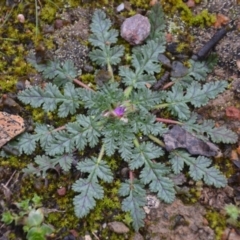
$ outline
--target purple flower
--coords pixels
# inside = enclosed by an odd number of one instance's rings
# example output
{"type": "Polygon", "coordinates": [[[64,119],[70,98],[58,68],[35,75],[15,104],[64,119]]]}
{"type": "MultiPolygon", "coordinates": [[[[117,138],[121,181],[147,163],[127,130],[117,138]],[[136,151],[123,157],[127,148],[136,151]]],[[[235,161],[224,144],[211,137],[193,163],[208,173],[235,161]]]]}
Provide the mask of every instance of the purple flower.
{"type": "Polygon", "coordinates": [[[116,107],[113,111],[115,115],[116,113],[116,116],[121,117],[123,116],[125,111],[125,107],[121,106],[118,106],[120,107],[116,107]]]}

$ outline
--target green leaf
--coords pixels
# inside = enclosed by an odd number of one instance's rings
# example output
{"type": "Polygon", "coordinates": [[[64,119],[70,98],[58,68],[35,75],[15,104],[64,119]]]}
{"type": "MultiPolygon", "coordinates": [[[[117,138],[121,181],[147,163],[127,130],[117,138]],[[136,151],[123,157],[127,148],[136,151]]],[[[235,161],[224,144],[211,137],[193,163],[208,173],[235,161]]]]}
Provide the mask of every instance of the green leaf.
{"type": "Polygon", "coordinates": [[[150,114],[146,115],[135,115],[133,119],[131,119],[131,124],[134,132],[137,133],[141,132],[145,135],[150,135],[148,134],[157,135],[162,135],[167,132],[167,128],[161,123],[155,122],[156,117],[154,115],[150,114]]]}
{"type": "Polygon", "coordinates": [[[18,96],[19,100],[26,104],[31,104],[31,106],[35,108],[39,107],[44,103],[43,98],[45,94],[43,90],[38,86],[34,86],[32,87],[27,89],[19,93],[18,96]]]}
{"type": "Polygon", "coordinates": [[[43,221],[44,217],[43,210],[40,208],[36,210],[34,209],[33,209],[30,211],[28,216],[26,220],[26,224],[28,227],[39,226],[43,221]]]}
{"type": "Polygon", "coordinates": [[[47,79],[51,79],[55,85],[60,86],[64,85],[68,82],[72,82],[75,77],[79,74],[79,71],[74,67],[74,63],[70,60],[66,60],[64,63],[60,63],[57,59],[52,60],[54,61],[49,61],[45,64],[37,64],[36,61],[33,61],[28,59],[29,62],[36,68],[38,72],[41,72],[44,78],[47,79]]]}
{"type": "Polygon", "coordinates": [[[112,182],[113,178],[113,175],[107,163],[100,158],[96,158],[92,157],[91,159],[86,159],[83,161],[78,163],[77,168],[82,172],[90,173],[87,179],[80,179],[75,182],[72,187],[74,191],[81,193],[74,198],[74,205],[75,213],[78,217],[82,217],[88,214],[90,210],[94,208],[96,203],[96,199],[101,199],[104,197],[103,192],[103,188],[98,182],[98,178],[106,182],[112,182]]]}
{"type": "Polygon", "coordinates": [[[12,223],[14,221],[14,217],[12,215],[10,211],[6,211],[8,212],[3,212],[2,215],[1,221],[8,225],[12,223]]]}
{"type": "Polygon", "coordinates": [[[163,155],[163,151],[162,151],[161,147],[156,146],[150,142],[144,143],[144,142],[141,144],[133,150],[133,152],[131,156],[131,159],[129,163],[130,169],[132,170],[136,169],[140,167],[144,164],[146,164],[152,159],[158,158],[159,157],[163,155]]]}
{"type": "Polygon", "coordinates": [[[42,231],[45,237],[46,236],[47,236],[51,234],[52,232],[53,234],[54,229],[52,225],[43,223],[41,226],[42,231]]]}
{"type": "Polygon", "coordinates": [[[122,121],[118,119],[117,119],[110,122],[108,123],[102,131],[103,137],[104,135],[103,141],[106,151],[106,155],[110,156],[114,154],[115,150],[118,150],[124,160],[126,161],[130,159],[131,154],[133,146],[133,138],[134,140],[135,136],[133,133],[133,129],[128,125],[122,121]]]}
{"type": "Polygon", "coordinates": [[[182,161],[189,166],[189,173],[192,178],[196,181],[203,179],[207,185],[213,185],[216,187],[222,187],[226,186],[227,182],[226,178],[221,173],[218,169],[215,168],[210,166],[212,162],[211,161],[211,160],[205,157],[201,156],[200,156],[196,158],[192,157],[187,153],[183,151],[178,150],[174,150],[170,155],[170,161],[172,164],[176,161],[182,161]]]}
{"type": "Polygon", "coordinates": [[[60,131],[54,133],[54,138],[51,140],[46,148],[46,152],[51,156],[55,155],[59,155],[65,153],[71,153],[76,146],[79,150],[83,150],[87,143],[88,142],[90,147],[93,147],[98,143],[99,139],[100,133],[98,129],[98,123],[94,118],[85,116],[83,115],[79,115],[76,117],[77,121],[76,122],[70,123],[66,125],[66,130],[60,131]]]}
{"type": "Polygon", "coordinates": [[[45,149],[45,148],[52,139],[53,139],[52,132],[55,129],[51,126],[43,124],[38,124],[37,122],[35,129],[36,134],[34,135],[34,139],[35,137],[39,142],[40,140],[40,144],[43,149],[45,149]]]}
{"type": "Polygon", "coordinates": [[[95,10],[94,14],[93,15],[92,22],[90,26],[90,28],[93,33],[94,34],[90,35],[89,40],[92,45],[96,47],[105,47],[106,44],[116,43],[117,42],[118,32],[117,30],[110,30],[110,28],[112,25],[111,21],[107,18],[105,13],[101,10],[95,10]]]}
{"type": "Polygon", "coordinates": [[[55,169],[55,166],[59,163],[54,159],[52,159],[45,155],[39,156],[41,155],[37,155],[34,160],[38,165],[39,170],[43,172],[42,175],[44,178],[46,175],[46,171],[50,169],[55,169]]]}
{"type": "Polygon", "coordinates": [[[157,192],[158,197],[165,201],[169,203],[173,201],[175,196],[174,185],[172,181],[168,178],[163,176],[169,175],[169,169],[164,164],[158,163],[151,161],[158,158],[163,155],[163,151],[160,147],[156,146],[150,142],[142,143],[134,149],[129,164],[131,170],[137,169],[145,165],[141,171],[140,176],[140,181],[144,184],[149,184],[150,188],[152,192],[157,192]]]}
{"type": "Polygon", "coordinates": [[[18,139],[18,143],[13,145],[17,145],[20,154],[24,153],[28,155],[32,154],[36,148],[37,144],[37,141],[40,141],[40,144],[43,149],[45,148],[52,139],[52,135],[51,132],[53,129],[53,127],[42,124],[36,124],[35,130],[35,134],[24,133],[19,136],[18,139]]]}
{"type": "Polygon", "coordinates": [[[161,98],[164,96],[160,94],[161,93],[151,91],[150,89],[144,88],[146,89],[141,89],[132,93],[130,97],[131,101],[131,102],[135,107],[136,109],[140,111],[141,114],[139,114],[140,116],[145,114],[149,114],[149,110],[151,109],[157,104],[161,102],[161,98]]]}
{"type": "Polygon", "coordinates": [[[189,68],[188,75],[186,76],[192,77],[192,81],[194,79],[198,81],[204,80],[207,76],[207,75],[210,71],[206,62],[204,61],[199,61],[189,60],[189,61],[191,67],[189,68]]]}
{"type": "Polygon", "coordinates": [[[92,61],[101,66],[104,66],[110,63],[113,65],[115,65],[119,63],[120,62],[124,52],[124,47],[122,46],[115,46],[110,48],[110,46],[106,46],[105,48],[101,49],[95,49],[90,52],[89,55],[92,61]]]}
{"type": "Polygon", "coordinates": [[[37,155],[34,159],[35,163],[39,165],[36,167],[34,167],[32,163],[28,164],[27,168],[24,168],[23,171],[26,174],[35,174],[37,176],[42,176],[40,177],[45,178],[46,176],[46,172],[50,169],[55,169],[55,166],[59,163],[54,159],[52,159],[47,156],[43,155],[44,156],[37,155]]]}
{"type": "Polygon", "coordinates": [[[213,142],[220,143],[218,142],[229,143],[236,143],[238,139],[238,135],[232,131],[228,129],[223,126],[219,126],[221,127],[215,127],[212,129],[206,132],[211,138],[213,142]]]}
{"type": "Polygon", "coordinates": [[[111,111],[113,107],[114,106],[118,103],[122,103],[124,100],[124,95],[122,89],[120,88],[118,83],[109,83],[111,84],[106,84],[99,89],[98,91],[94,93],[89,91],[84,91],[81,96],[84,102],[85,106],[85,107],[89,109],[88,114],[91,115],[100,116],[98,115],[103,115],[103,113],[107,111],[111,111]]]}
{"type": "Polygon", "coordinates": [[[212,71],[214,66],[216,65],[217,61],[216,55],[212,54],[208,57],[207,61],[195,61],[191,59],[189,60],[190,66],[186,75],[180,78],[171,78],[172,81],[176,83],[174,84],[180,85],[185,88],[186,88],[194,81],[204,81],[209,73],[212,71]]]}
{"type": "Polygon", "coordinates": [[[110,168],[109,167],[106,162],[102,160],[99,162],[97,158],[93,157],[90,159],[85,159],[85,160],[78,163],[76,168],[82,172],[90,173],[94,172],[94,175],[104,181],[109,183],[113,181],[113,175],[110,168]]]}
{"type": "Polygon", "coordinates": [[[160,68],[158,63],[157,65],[158,59],[158,57],[159,53],[163,53],[165,50],[165,46],[166,42],[165,42],[164,38],[154,40],[150,40],[144,45],[139,48],[138,47],[133,50],[132,66],[136,67],[136,72],[140,72],[145,71],[150,75],[160,72],[160,68]]]}
{"type": "Polygon", "coordinates": [[[121,186],[119,190],[119,195],[124,197],[127,196],[122,202],[122,210],[128,212],[130,212],[130,214],[133,220],[133,226],[136,232],[137,231],[138,231],[140,227],[143,227],[144,225],[145,211],[144,213],[143,207],[146,203],[146,191],[144,190],[144,186],[137,180],[132,181],[134,182],[126,181],[127,182],[121,184],[121,186]]]}
{"type": "Polygon", "coordinates": [[[184,165],[184,161],[182,157],[176,154],[174,154],[170,153],[169,157],[170,161],[168,161],[172,164],[172,168],[175,174],[179,174],[183,169],[184,165]]]}
{"type": "Polygon", "coordinates": [[[43,172],[40,171],[42,170],[37,167],[33,166],[33,164],[31,163],[27,165],[27,167],[22,170],[24,172],[22,173],[29,174],[35,174],[37,176],[42,176],[42,178],[45,178],[46,176],[46,172],[41,173],[43,172]]]}
{"type": "Polygon", "coordinates": [[[166,100],[168,103],[167,105],[169,110],[170,110],[173,115],[177,115],[181,119],[188,119],[190,116],[190,112],[189,108],[186,103],[190,102],[193,106],[198,107],[200,107],[207,104],[209,100],[214,98],[218,95],[216,94],[223,92],[227,85],[227,82],[223,81],[215,81],[217,82],[212,82],[204,84],[202,88],[198,82],[193,82],[187,89],[187,91],[185,95],[183,89],[180,85],[174,86],[173,85],[172,91],[167,92],[167,96],[166,100]]]}
{"type": "Polygon", "coordinates": [[[232,204],[226,204],[224,208],[226,212],[230,217],[231,218],[235,220],[237,220],[239,215],[240,211],[238,207],[232,204]]]}
{"type": "Polygon", "coordinates": [[[164,30],[166,27],[166,25],[164,17],[164,13],[160,4],[158,3],[156,3],[149,12],[147,16],[148,16],[151,26],[151,30],[150,34],[148,38],[152,40],[157,38],[161,36],[164,31],[164,30]]]}
{"type": "Polygon", "coordinates": [[[46,153],[51,156],[64,154],[62,153],[67,153],[72,152],[75,146],[74,143],[74,137],[71,138],[71,136],[68,132],[64,131],[59,131],[54,134],[54,138],[52,140],[45,149],[46,153]]]}
{"type": "Polygon", "coordinates": [[[22,202],[16,203],[16,206],[20,209],[24,211],[28,211],[29,209],[30,203],[30,199],[26,199],[24,200],[20,201],[22,202]]]}
{"type": "Polygon", "coordinates": [[[225,126],[215,127],[214,121],[210,120],[205,120],[200,124],[195,123],[196,121],[196,116],[192,116],[188,121],[184,122],[184,123],[183,127],[189,132],[193,134],[198,134],[198,136],[204,140],[205,139],[204,134],[211,138],[213,142],[220,143],[218,142],[229,143],[234,143],[236,142],[238,138],[237,134],[230,130],[224,127],[225,126]]]}
{"type": "Polygon", "coordinates": [[[80,192],[80,194],[74,197],[73,201],[74,205],[74,210],[77,217],[81,218],[87,215],[90,211],[90,210],[94,208],[96,204],[96,200],[94,199],[102,199],[104,195],[103,188],[103,187],[99,185],[96,179],[96,178],[90,176],[88,179],[80,179],[75,182],[72,187],[73,191],[78,192],[80,192]]]}
{"type": "Polygon", "coordinates": [[[95,117],[91,117],[83,115],[78,115],[76,119],[77,119],[77,122],[81,125],[83,129],[82,134],[83,137],[87,139],[90,147],[95,147],[99,140],[99,138],[101,134],[99,130],[98,120],[97,122],[94,118],[95,117]]]}
{"type": "Polygon", "coordinates": [[[62,86],[69,82],[73,82],[74,78],[76,78],[78,74],[79,76],[81,72],[78,70],[76,68],[71,60],[67,60],[62,64],[57,67],[58,71],[56,71],[56,75],[53,79],[53,83],[60,87],[61,86],[62,86]]]}
{"type": "Polygon", "coordinates": [[[156,80],[153,74],[160,72],[160,66],[158,62],[158,54],[164,52],[165,50],[165,42],[162,37],[161,39],[157,39],[156,41],[151,40],[147,42],[148,43],[140,47],[135,48],[135,50],[133,50],[132,62],[131,62],[135,69],[135,71],[130,70],[126,67],[120,67],[119,70],[119,74],[122,78],[122,82],[129,86],[133,86],[135,88],[145,88],[146,83],[151,84],[153,84],[156,80]],[[147,74],[144,73],[146,72],[147,74]]]}
{"type": "Polygon", "coordinates": [[[65,86],[64,91],[64,98],[63,102],[60,106],[58,112],[59,117],[63,118],[64,117],[68,116],[70,114],[72,115],[76,113],[76,110],[79,106],[79,100],[78,93],[78,89],[75,88],[73,84],[69,83],[68,82],[65,86]]]}
{"type": "Polygon", "coordinates": [[[25,91],[21,92],[18,96],[19,99],[26,104],[30,104],[33,108],[39,107],[42,105],[43,110],[47,112],[50,111],[54,111],[57,107],[58,103],[62,103],[59,109],[58,114],[59,117],[66,117],[69,113],[73,114],[76,112],[76,108],[79,106],[78,91],[74,86],[72,83],[67,83],[65,86],[64,95],[61,93],[57,86],[50,83],[48,83],[45,87],[44,91],[39,87],[38,86],[34,86],[25,90],[25,91]]]}
{"type": "Polygon", "coordinates": [[[57,156],[56,155],[53,159],[54,162],[59,164],[61,168],[65,171],[69,171],[71,167],[73,160],[74,162],[74,156],[73,158],[72,154],[62,154],[64,155],[57,156]]]}
{"type": "Polygon", "coordinates": [[[58,71],[60,68],[60,62],[57,60],[53,61],[49,61],[45,64],[42,64],[42,68],[38,69],[39,70],[42,72],[44,78],[48,79],[52,79],[57,76],[58,72],[58,71]]]}
{"type": "Polygon", "coordinates": [[[193,83],[188,90],[186,95],[186,99],[189,99],[189,102],[191,99],[191,104],[195,106],[196,107],[200,107],[207,104],[209,100],[215,98],[217,95],[218,94],[224,91],[227,86],[227,82],[225,81],[215,81],[217,82],[212,82],[204,84],[201,90],[200,84],[196,83],[193,83]]]}
{"type": "Polygon", "coordinates": [[[111,65],[115,65],[119,63],[124,52],[124,47],[120,45],[118,46],[111,47],[111,44],[116,43],[118,35],[118,31],[113,29],[110,29],[111,25],[112,25],[110,19],[106,18],[106,14],[102,11],[100,10],[96,10],[93,15],[92,23],[91,23],[90,27],[93,34],[90,35],[89,40],[92,45],[96,47],[97,47],[97,49],[93,49],[89,54],[89,58],[90,57],[92,61],[96,62],[97,65],[103,66],[111,64],[111,65]]]}
{"type": "Polygon", "coordinates": [[[158,197],[164,201],[168,203],[170,203],[174,201],[175,197],[174,182],[173,184],[172,180],[167,177],[163,177],[166,175],[169,175],[169,168],[168,168],[164,165],[160,163],[148,162],[145,166],[141,172],[140,177],[141,181],[145,184],[149,183],[150,190],[153,192],[156,192],[158,197]]]}
{"type": "Polygon", "coordinates": [[[28,155],[32,154],[34,151],[36,147],[36,142],[38,139],[38,137],[30,134],[28,133],[24,133],[19,137],[18,138],[18,143],[17,145],[19,149],[18,149],[20,154],[24,153],[28,155]]]}
{"type": "Polygon", "coordinates": [[[33,227],[26,232],[28,232],[26,237],[27,237],[28,240],[46,240],[46,235],[45,237],[44,230],[43,231],[42,227],[39,226],[37,227],[33,227]]]}
{"type": "Polygon", "coordinates": [[[87,144],[87,140],[86,137],[83,136],[84,129],[83,128],[80,124],[79,122],[71,122],[73,123],[68,123],[66,126],[66,128],[69,133],[69,139],[70,137],[72,139],[72,143],[74,143],[76,148],[79,150],[83,150],[87,144]]]}
{"type": "Polygon", "coordinates": [[[42,206],[42,197],[38,196],[35,192],[34,195],[34,197],[30,200],[34,203],[34,207],[37,207],[42,206]]]}

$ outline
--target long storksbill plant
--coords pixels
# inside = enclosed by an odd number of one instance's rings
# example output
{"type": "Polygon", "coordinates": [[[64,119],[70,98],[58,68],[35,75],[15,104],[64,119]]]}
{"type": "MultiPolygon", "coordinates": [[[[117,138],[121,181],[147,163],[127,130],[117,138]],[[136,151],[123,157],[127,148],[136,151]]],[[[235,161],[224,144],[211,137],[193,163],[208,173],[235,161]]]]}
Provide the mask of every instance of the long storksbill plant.
{"type": "Polygon", "coordinates": [[[203,156],[194,157],[183,150],[173,150],[169,155],[165,151],[162,137],[168,130],[168,126],[158,121],[152,110],[165,108],[171,113],[176,122],[196,137],[205,140],[209,138],[215,142],[234,143],[238,137],[232,132],[223,127],[215,128],[213,121],[205,121],[202,127],[196,123],[196,119],[191,116],[191,109],[205,105],[225,89],[227,85],[227,81],[217,81],[200,84],[211,69],[206,63],[189,60],[190,66],[186,75],[176,81],[169,91],[153,91],[146,86],[156,83],[155,74],[160,72],[161,68],[157,58],[159,54],[165,52],[164,21],[160,5],[156,5],[150,13],[149,18],[152,25],[152,31],[145,45],[132,49],[131,66],[118,66],[124,53],[124,47],[116,44],[118,37],[118,31],[111,28],[111,23],[104,12],[98,9],[94,12],[89,40],[93,47],[89,55],[92,61],[102,67],[107,67],[111,77],[109,81],[93,90],[88,87],[82,88],[76,87],[77,70],[69,60],[62,64],[57,61],[51,61],[43,65],[34,64],[36,68],[47,79],[52,80],[45,85],[44,89],[39,86],[33,86],[21,92],[18,97],[23,103],[28,104],[35,108],[41,106],[45,112],[56,111],[60,119],[74,114],[76,120],[56,129],[52,126],[37,123],[34,134],[25,133],[20,136],[17,144],[21,154],[32,154],[38,143],[42,149],[42,154],[35,157],[35,164],[31,164],[23,171],[45,177],[47,170],[58,165],[65,171],[69,170],[74,160],[73,153],[77,151],[84,153],[84,149],[89,148],[100,149],[97,157],[95,151],[92,156],[78,161],[76,168],[85,174],[73,184],[72,189],[78,193],[74,198],[75,214],[80,218],[85,216],[95,207],[97,199],[103,199],[104,193],[103,182],[110,183],[115,179],[116,175],[109,166],[108,159],[118,155],[128,164],[130,175],[129,179],[121,184],[119,194],[122,199],[122,209],[131,213],[134,229],[137,230],[144,225],[145,213],[142,208],[146,202],[146,186],[163,201],[170,203],[175,199],[174,184],[169,174],[182,172],[184,164],[188,166],[190,175],[195,181],[203,179],[206,184],[222,187],[226,185],[226,179],[219,170],[213,167],[211,159],[203,156]],[[115,81],[114,77],[117,73],[116,67],[122,82],[115,81]],[[160,160],[160,156],[166,156],[164,162],[160,160]]]}

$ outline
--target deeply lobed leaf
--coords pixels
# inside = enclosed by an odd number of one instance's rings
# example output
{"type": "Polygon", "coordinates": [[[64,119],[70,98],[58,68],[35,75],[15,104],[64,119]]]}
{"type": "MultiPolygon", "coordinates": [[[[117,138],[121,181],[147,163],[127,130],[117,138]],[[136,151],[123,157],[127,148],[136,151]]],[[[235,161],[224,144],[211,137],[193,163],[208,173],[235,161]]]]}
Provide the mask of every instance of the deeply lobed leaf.
{"type": "Polygon", "coordinates": [[[103,187],[97,182],[97,179],[90,176],[88,179],[80,179],[75,182],[72,187],[72,189],[76,192],[80,192],[80,194],[74,197],[73,201],[74,205],[74,210],[77,217],[81,218],[87,215],[90,211],[90,210],[94,208],[96,204],[96,200],[94,199],[102,199],[104,195],[103,187]]]}
{"type": "Polygon", "coordinates": [[[99,162],[97,158],[93,157],[90,159],[85,159],[85,160],[78,163],[77,168],[79,170],[82,172],[90,173],[94,172],[94,175],[100,179],[106,182],[110,182],[109,183],[113,181],[113,175],[107,163],[108,162],[106,162],[102,160],[99,162]]]}
{"type": "Polygon", "coordinates": [[[209,185],[213,185],[216,187],[222,187],[226,186],[227,182],[226,178],[220,172],[220,171],[215,168],[210,166],[212,162],[211,161],[211,160],[205,157],[201,156],[200,156],[196,158],[192,157],[187,153],[183,151],[178,150],[174,150],[170,155],[170,161],[173,165],[173,170],[177,173],[182,170],[183,166],[183,162],[184,163],[189,166],[189,173],[192,178],[197,181],[202,179],[209,185]]]}
{"type": "Polygon", "coordinates": [[[65,85],[64,94],[61,93],[57,86],[50,83],[48,83],[45,87],[44,91],[38,86],[34,86],[25,90],[25,91],[21,92],[18,96],[19,99],[26,104],[30,104],[33,107],[39,107],[42,105],[43,110],[47,112],[50,111],[54,111],[57,107],[60,102],[61,104],[58,111],[58,116],[61,117],[66,117],[69,113],[74,114],[79,105],[79,103],[78,90],[74,87],[72,83],[68,83],[65,85]]]}
{"type": "Polygon", "coordinates": [[[160,38],[155,41],[151,40],[146,44],[133,50],[132,62],[132,66],[134,66],[135,70],[136,71],[132,71],[132,70],[125,67],[120,67],[119,70],[119,74],[122,78],[122,82],[129,86],[133,86],[135,88],[145,88],[146,83],[151,84],[153,84],[156,80],[153,74],[156,73],[160,72],[160,65],[158,64],[158,60],[157,58],[159,53],[161,53],[165,51],[165,42],[163,38],[160,38]],[[147,74],[144,73],[146,72],[147,74]]]}
{"type": "Polygon", "coordinates": [[[227,82],[223,81],[215,81],[217,82],[212,82],[204,84],[203,88],[199,83],[195,82],[192,83],[187,89],[187,91],[185,95],[183,89],[180,85],[176,86],[173,86],[172,91],[168,91],[166,99],[167,103],[168,110],[169,109],[173,115],[177,115],[180,119],[189,119],[190,117],[190,111],[188,106],[187,103],[191,103],[194,107],[199,107],[203,106],[207,104],[209,100],[214,98],[226,88],[227,84],[227,82]]]}
{"type": "Polygon", "coordinates": [[[187,122],[184,122],[184,125],[183,125],[186,130],[194,134],[198,134],[199,138],[207,139],[204,136],[204,134],[211,138],[213,142],[220,143],[218,142],[229,143],[234,143],[236,142],[238,138],[237,134],[223,126],[217,127],[215,127],[215,125],[214,121],[210,120],[203,120],[202,124],[198,124],[194,122],[196,122],[196,116],[192,116],[187,122]]]}
{"type": "Polygon", "coordinates": [[[127,196],[122,202],[122,210],[130,213],[133,220],[133,226],[136,232],[137,231],[138,231],[140,227],[144,226],[144,223],[145,213],[142,207],[146,204],[146,192],[143,185],[137,180],[132,181],[134,182],[127,181],[121,184],[121,186],[119,190],[119,195],[124,197],[127,196]]]}

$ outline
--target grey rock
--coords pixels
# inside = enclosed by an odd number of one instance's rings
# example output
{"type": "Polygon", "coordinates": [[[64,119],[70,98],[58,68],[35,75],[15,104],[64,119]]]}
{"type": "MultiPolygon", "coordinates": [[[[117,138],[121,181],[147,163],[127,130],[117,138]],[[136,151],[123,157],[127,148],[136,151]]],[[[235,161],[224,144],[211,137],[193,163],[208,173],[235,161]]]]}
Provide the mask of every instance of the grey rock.
{"type": "Polygon", "coordinates": [[[121,36],[132,45],[138,45],[142,43],[148,36],[150,33],[150,27],[151,29],[150,23],[147,17],[145,17],[140,14],[137,14],[133,16],[126,19],[125,20],[122,24],[121,29],[121,36]]]}
{"type": "Polygon", "coordinates": [[[216,156],[218,155],[220,150],[219,149],[216,145],[208,141],[204,141],[187,132],[186,130],[181,127],[177,125],[176,125],[170,129],[165,135],[164,133],[164,141],[167,151],[171,151],[175,149],[182,148],[183,148],[187,149],[190,154],[193,155],[200,155],[208,157],[216,156]]]}
{"type": "Polygon", "coordinates": [[[108,225],[109,229],[116,233],[123,234],[129,232],[129,228],[123,223],[121,222],[116,221],[108,223],[108,225]]]}
{"type": "Polygon", "coordinates": [[[163,54],[160,53],[158,56],[158,60],[162,65],[166,67],[171,68],[171,63],[168,57],[167,57],[163,54]]]}
{"type": "Polygon", "coordinates": [[[131,240],[144,240],[143,236],[139,233],[135,233],[133,237],[132,236],[131,240]]]}
{"type": "Polygon", "coordinates": [[[183,65],[184,64],[178,61],[174,61],[172,64],[172,68],[171,75],[172,77],[176,77],[177,78],[182,77],[186,75],[188,71],[188,68],[183,65]]]}

